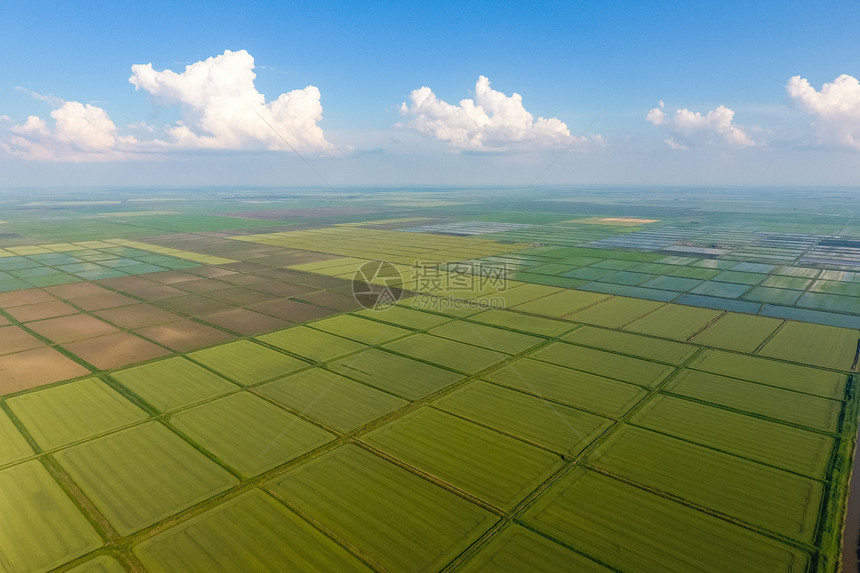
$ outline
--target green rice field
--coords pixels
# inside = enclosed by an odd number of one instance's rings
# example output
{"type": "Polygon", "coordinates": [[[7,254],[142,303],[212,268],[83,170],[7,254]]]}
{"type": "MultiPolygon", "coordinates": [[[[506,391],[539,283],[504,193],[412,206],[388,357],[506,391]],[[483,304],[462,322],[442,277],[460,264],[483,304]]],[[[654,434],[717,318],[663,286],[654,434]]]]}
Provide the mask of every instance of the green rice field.
{"type": "Polygon", "coordinates": [[[352,213],[327,191],[164,192],[141,202],[77,198],[42,205],[23,194],[5,197],[0,233],[0,572],[352,571],[589,572],[739,571],[837,573],[860,528],[846,501],[860,489],[851,483],[858,422],[857,361],[860,338],[860,241],[848,198],[835,195],[820,203],[798,189],[765,208],[733,190],[566,190],[535,188],[529,196],[510,190],[360,190],[344,200],[361,206],[352,213]],[[362,274],[382,261],[391,263],[381,275],[362,274]],[[384,292],[375,306],[367,292],[384,292]]]}

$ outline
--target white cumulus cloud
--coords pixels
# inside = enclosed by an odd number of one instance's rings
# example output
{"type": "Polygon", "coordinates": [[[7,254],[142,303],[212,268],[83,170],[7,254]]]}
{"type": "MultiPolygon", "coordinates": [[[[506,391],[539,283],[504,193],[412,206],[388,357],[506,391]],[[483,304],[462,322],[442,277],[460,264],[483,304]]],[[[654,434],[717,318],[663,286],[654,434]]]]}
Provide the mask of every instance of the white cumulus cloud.
{"type": "Polygon", "coordinates": [[[745,132],[742,128],[732,124],[734,116],[734,111],[722,105],[704,114],[684,108],[676,110],[672,116],[664,111],[664,103],[661,99],[658,106],[650,110],[644,119],[650,123],[668,132],[669,136],[665,141],[672,149],[685,149],[705,145],[725,145],[735,147],[749,147],[757,145],[745,132]]]}
{"type": "Polygon", "coordinates": [[[323,131],[317,124],[322,118],[322,107],[318,88],[311,86],[281,94],[277,99],[268,103],[255,87],[254,59],[246,50],[234,51],[227,50],[223,54],[186,66],[184,73],[177,73],[170,70],[156,71],[151,64],[133,65],[130,81],[137,89],[146,91],[159,106],[179,106],[182,111],[182,120],[175,125],[165,128],[167,139],[157,142],[169,147],[227,149],[256,149],[287,150],[291,147],[300,151],[327,153],[335,151],[335,146],[325,139],[323,131]]]}
{"type": "Polygon", "coordinates": [[[838,77],[831,83],[824,83],[820,91],[814,88],[807,79],[797,76],[790,78],[786,86],[786,91],[793,106],[813,117],[812,127],[821,143],[834,143],[856,149],[860,149],[860,83],[857,78],[844,74],[838,77]]]}
{"type": "Polygon", "coordinates": [[[117,135],[117,128],[103,109],[92,105],[73,101],[63,103],[49,114],[53,120],[52,127],[43,119],[37,116],[29,116],[24,123],[9,128],[10,137],[5,141],[0,143],[0,149],[13,156],[29,159],[46,160],[97,161],[122,159],[127,158],[137,143],[133,137],[117,135]]]}
{"type": "Polygon", "coordinates": [[[408,103],[401,103],[401,113],[412,118],[405,125],[422,133],[447,142],[455,149],[484,151],[526,148],[560,147],[571,143],[573,139],[566,124],[556,118],[535,118],[523,106],[521,95],[516,93],[510,96],[492,89],[488,78],[480,76],[476,83],[474,99],[463,99],[456,106],[437,98],[431,89],[425,86],[411,92],[408,103]]]}
{"type": "MultiPolygon", "coordinates": [[[[317,124],[323,116],[319,90],[314,85],[284,93],[269,103],[254,87],[254,58],[244,50],[235,52],[227,50],[223,54],[187,66],[184,72],[156,71],[151,64],[134,65],[129,80],[137,89],[147,92],[156,104],[163,106],[178,106],[182,113],[180,122],[162,128],[141,122],[129,124],[124,130],[141,136],[122,135],[105,110],[91,104],[63,100],[53,95],[47,96],[19,87],[18,91],[54,107],[48,119],[30,115],[25,122],[9,127],[7,136],[0,140],[0,152],[24,159],[71,161],[101,161],[150,157],[154,154],[193,148],[233,150],[296,150],[301,152],[328,153],[342,151],[326,140],[322,130],[317,124]]],[[[7,115],[1,115],[0,121],[11,121],[7,115]]]]}

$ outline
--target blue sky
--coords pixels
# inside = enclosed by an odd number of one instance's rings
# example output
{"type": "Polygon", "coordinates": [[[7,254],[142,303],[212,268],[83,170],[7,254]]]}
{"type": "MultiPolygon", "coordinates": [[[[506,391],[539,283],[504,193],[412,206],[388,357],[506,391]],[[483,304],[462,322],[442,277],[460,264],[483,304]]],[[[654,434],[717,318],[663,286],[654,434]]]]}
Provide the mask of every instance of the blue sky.
{"type": "Polygon", "coordinates": [[[541,179],[541,183],[748,184],[856,184],[860,169],[860,43],[860,1],[818,3],[668,2],[404,3],[400,2],[202,3],[41,2],[4,6],[0,23],[0,168],[5,174],[0,186],[246,184],[302,185],[322,183],[290,149],[296,149],[332,184],[526,184],[563,153],[541,179]],[[280,107],[271,103],[294,90],[287,103],[280,107]],[[597,117],[584,139],[575,138],[597,117]],[[151,72],[131,67],[152,63],[151,72]]]}

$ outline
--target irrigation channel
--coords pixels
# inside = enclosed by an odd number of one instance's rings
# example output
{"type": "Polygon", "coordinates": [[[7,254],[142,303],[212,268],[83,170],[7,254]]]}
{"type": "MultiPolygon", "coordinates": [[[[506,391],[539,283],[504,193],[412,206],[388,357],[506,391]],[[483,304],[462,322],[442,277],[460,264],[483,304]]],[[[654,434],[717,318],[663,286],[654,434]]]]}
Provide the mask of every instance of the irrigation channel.
{"type": "Polygon", "coordinates": [[[842,573],[860,573],[860,466],[858,458],[860,450],[860,427],[858,427],[857,444],[855,451],[854,462],[849,487],[849,494],[846,511],[846,520],[843,535],[842,573]]]}

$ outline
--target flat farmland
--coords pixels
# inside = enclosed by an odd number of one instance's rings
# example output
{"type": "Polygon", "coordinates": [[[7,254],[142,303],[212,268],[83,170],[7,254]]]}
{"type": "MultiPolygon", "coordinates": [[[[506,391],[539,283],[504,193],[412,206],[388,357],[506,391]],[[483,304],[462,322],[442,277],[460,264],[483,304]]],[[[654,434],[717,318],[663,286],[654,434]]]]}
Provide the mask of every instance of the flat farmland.
{"type": "Polygon", "coordinates": [[[283,475],[269,485],[273,492],[338,536],[350,538],[359,551],[384,567],[393,570],[434,570],[445,564],[473,542],[497,520],[494,515],[467,501],[355,446],[346,445],[283,475]]]}
{"type": "Polygon", "coordinates": [[[652,387],[660,382],[674,371],[673,367],[658,363],[624,356],[609,352],[558,342],[542,348],[530,355],[535,359],[577,370],[611,378],[621,381],[648,387],[652,387]]]}
{"type": "Polygon", "coordinates": [[[803,551],[682,505],[596,473],[575,468],[540,499],[523,518],[526,525],[553,538],[576,547],[588,555],[600,556],[602,561],[615,568],[658,573],[668,570],[721,572],[726,571],[805,571],[811,557],[803,551]]]}
{"type": "Polygon", "coordinates": [[[314,361],[322,362],[338,358],[344,355],[366,348],[365,345],[346,339],[304,326],[297,326],[257,337],[257,340],[314,361]]]}
{"type": "Polygon", "coordinates": [[[675,436],[685,440],[815,478],[824,478],[830,464],[835,445],[833,436],[803,430],[795,427],[671,396],[659,395],[654,397],[629,420],[633,423],[663,433],[675,436]]]}
{"type": "Polygon", "coordinates": [[[205,368],[183,357],[174,357],[132,368],[113,372],[112,377],[160,411],[165,412],[218,396],[237,391],[239,387],[205,368]]]}
{"type": "Polygon", "coordinates": [[[493,540],[465,565],[462,570],[472,573],[501,573],[511,571],[523,571],[548,572],[570,570],[585,573],[608,573],[609,569],[569,549],[564,546],[519,525],[512,525],[493,537],[493,540]]]}
{"type": "Polygon", "coordinates": [[[486,380],[524,392],[612,417],[619,417],[647,394],[642,388],[607,378],[526,358],[515,361],[485,376],[486,380]]]}
{"type": "Polygon", "coordinates": [[[469,344],[460,343],[428,334],[417,334],[406,338],[386,344],[384,348],[412,357],[469,374],[473,374],[509,357],[509,354],[469,344]]]}
{"type": "Polygon", "coordinates": [[[813,542],[824,491],[821,483],[726,454],[720,453],[680,440],[631,426],[623,426],[588,456],[588,463],[602,469],[682,498],[697,504],[807,543],[813,542]]]}
{"type": "Polygon", "coordinates": [[[192,353],[187,356],[194,361],[243,386],[253,385],[275,377],[291,373],[309,365],[305,362],[248,340],[243,340],[192,353]]]}
{"type": "Polygon", "coordinates": [[[0,467],[28,457],[34,453],[32,448],[20,432],[15,425],[5,413],[0,413],[0,467]]]}
{"type": "Polygon", "coordinates": [[[782,323],[780,320],[771,318],[736,314],[725,314],[703,331],[693,337],[691,341],[696,343],[719,348],[750,353],[754,352],[769,336],[773,334],[782,323]]]}
{"type": "Polygon", "coordinates": [[[611,420],[597,415],[516,391],[484,382],[477,381],[437,401],[435,407],[560,454],[575,455],[612,424],[611,420]]]}
{"type": "Polygon", "coordinates": [[[101,537],[47,470],[37,461],[31,461],[0,471],[0,513],[5,523],[13,523],[15,527],[0,527],[0,544],[3,548],[2,569],[9,571],[46,571],[99,547],[104,543],[101,537]]]}
{"type": "Polygon", "coordinates": [[[490,310],[470,317],[471,321],[507,328],[522,332],[546,336],[558,336],[574,327],[570,324],[565,322],[500,310],[490,310]]]}
{"type": "Polygon", "coordinates": [[[238,482],[231,474],[204,456],[159,423],[150,422],[63,450],[56,454],[57,460],[121,535],[127,535],[161,520],[233,486],[238,482]],[[141,472],[141,468],[152,468],[156,471],[141,472]]]}
{"type": "Polygon", "coordinates": [[[268,495],[258,490],[252,490],[211,510],[145,541],[134,548],[134,553],[148,571],[168,573],[182,569],[192,568],[200,571],[217,569],[234,570],[263,569],[267,564],[276,563],[285,568],[307,571],[371,571],[362,562],[268,495]]]}
{"type": "Polygon", "coordinates": [[[825,431],[836,432],[843,403],[839,401],[806,395],[796,392],[707,373],[689,370],[682,373],[667,385],[666,391],[683,396],[734,408],[738,410],[825,431]]]}
{"type": "Polygon", "coordinates": [[[577,344],[629,355],[639,358],[675,365],[680,365],[693,355],[698,350],[696,346],[665,340],[616,331],[584,326],[562,337],[563,340],[577,344]]]}
{"type": "Polygon", "coordinates": [[[240,392],[181,412],[170,417],[170,423],[214,455],[228,466],[235,469],[244,476],[250,477],[283,464],[332,440],[334,436],[312,424],[247,392],[240,392]]]}
{"type": "Polygon", "coordinates": [[[135,190],[115,202],[66,190],[44,205],[25,195],[3,194],[0,234],[0,571],[229,571],[780,571],[839,572],[841,545],[849,557],[860,518],[845,518],[859,407],[854,360],[860,331],[860,242],[849,196],[833,191],[824,201],[810,191],[761,190],[756,204],[738,190],[567,189],[534,187],[529,194],[503,189],[354,190],[342,199],[318,190],[135,190]],[[357,271],[389,261],[385,276],[366,277],[376,288],[393,287],[386,305],[366,309],[370,299],[352,295],[357,271]]]}
{"type": "Polygon", "coordinates": [[[523,334],[464,321],[456,321],[431,329],[428,333],[437,336],[482,347],[488,349],[511,354],[516,354],[543,342],[543,338],[523,334]]]}
{"type": "Polygon", "coordinates": [[[407,401],[321,368],[313,368],[258,387],[259,393],[341,432],[346,432],[368,423],[389,412],[407,406],[407,401]]]}
{"type": "Polygon", "coordinates": [[[345,358],[331,363],[328,367],[335,372],[408,400],[415,400],[448,386],[463,378],[460,374],[378,349],[371,349],[354,357],[345,358]]]}
{"type": "Polygon", "coordinates": [[[378,345],[413,333],[413,331],[393,325],[384,324],[350,315],[340,315],[335,317],[314,322],[309,325],[316,329],[369,345],[378,345]]]}
{"type": "Polygon", "coordinates": [[[143,411],[100,380],[91,378],[27,394],[10,399],[7,403],[42,449],[48,450],[145,419],[149,416],[143,411]]]}
{"type": "Polygon", "coordinates": [[[707,351],[690,364],[690,368],[722,375],[810,394],[827,398],[840,399],[844,396],[847,381],[847,377],[843,374],[737,354],[718,351],[707,351]]]}
{"type": "Polygon", "coordinates": [[[561,457],[440,411],[426,407],[409,414],[364,436],[362,441],[474,496],[497,507],[510,509],[562,465],[561,457]]]}
{"type": "Polygon", "coordinates": [[[720,315],[719,311],[674,305],[667,305],[644,317],[640,318],[625,326],[625,330],[679,340],[685,340],[703,328],[720,315]]]}
{"type": "Polygon", "coordinates": [[[853,351],[858,351],[858,331],[827,326],[794,322],[789,322],[759,351],[762,355],[842,370],[850,369],[854,361],[853,351]]]}

